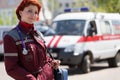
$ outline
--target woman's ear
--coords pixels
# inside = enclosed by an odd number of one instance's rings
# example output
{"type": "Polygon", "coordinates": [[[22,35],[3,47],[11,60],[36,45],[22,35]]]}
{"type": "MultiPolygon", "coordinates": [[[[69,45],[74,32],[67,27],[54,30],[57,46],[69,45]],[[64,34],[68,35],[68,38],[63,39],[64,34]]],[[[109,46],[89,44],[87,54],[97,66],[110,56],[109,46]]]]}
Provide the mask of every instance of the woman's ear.
{"type": "Polygon", "coordinates": [[[19,11],[19,15],[21,16],[22,15],[22,11],[19,11]]]}

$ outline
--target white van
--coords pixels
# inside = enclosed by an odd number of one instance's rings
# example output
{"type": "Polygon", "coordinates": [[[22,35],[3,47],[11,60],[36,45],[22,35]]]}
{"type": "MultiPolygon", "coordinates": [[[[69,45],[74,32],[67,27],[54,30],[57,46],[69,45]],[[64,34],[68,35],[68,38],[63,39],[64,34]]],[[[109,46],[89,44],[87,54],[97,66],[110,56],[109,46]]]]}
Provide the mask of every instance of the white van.
{"type": "Polygon", "coordinates": [[[116,13],[109,13],[83,12],[74,12],[70,13],[66,13],[60,14],[54,18],[51,28],[55,30],[55,35],[47,36],[45,36],[46,44],[49,49],[55,58],[57,58],[61,60],[61,64],[66,65],[67,65],[70,67],[72,67],[77,66],[78,68],[81,67],[83,71],[83,72],[87,73],[91,71],[90,65],[96,61],[105,60],[107,60],[109,65],[109,67],[115,67],[120,66],[120,14],[116,13]]]}
{"type": "Polygon", "coordinates": [[[3,44],[3,38],[6,32],[7,32],[13,28],[9,26],[9,27],[4,26],[0,26],[0,61],[3,60],[4,49],[3,44]]]}

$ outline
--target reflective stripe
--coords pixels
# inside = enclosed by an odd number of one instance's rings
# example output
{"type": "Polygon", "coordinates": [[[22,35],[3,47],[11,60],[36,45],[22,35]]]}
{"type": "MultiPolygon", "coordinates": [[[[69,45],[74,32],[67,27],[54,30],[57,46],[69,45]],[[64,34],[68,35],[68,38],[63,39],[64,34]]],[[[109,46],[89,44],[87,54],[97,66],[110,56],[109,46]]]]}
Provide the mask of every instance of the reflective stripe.
{"type": "Polygon", "coordinates": [[[5,53],[4,56],[18,56],[18,53],[5,53]]]}
{"type": "MultiPolygon", "coordinates": [[[[32,39],[26,39],[28,40],[24,40],[24,43],[28,42],[32,42],[34,40],[32,39]]],[[[16,41],[16,45],[22,44],[22,41],[18,41],[17,43],[16,41]]]]}

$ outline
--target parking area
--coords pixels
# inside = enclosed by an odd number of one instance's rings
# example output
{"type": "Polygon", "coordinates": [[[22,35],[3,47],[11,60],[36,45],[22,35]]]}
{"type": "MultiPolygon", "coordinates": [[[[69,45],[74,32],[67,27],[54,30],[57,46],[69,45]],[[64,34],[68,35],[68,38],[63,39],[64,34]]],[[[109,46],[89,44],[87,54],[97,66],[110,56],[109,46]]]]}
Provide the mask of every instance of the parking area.
{"type": "MultiPolygon", "coordinates": [[[[92,72],[85,74],[81,73],[80,70],[72,69],[68,69],[69,73],[68,78],[68,80],[120,80],[120,75],[119,77],[120,71],[120,67],[116,68],[108,68],[108,64],[106,63],[98,63],[100,64],[96,64],[92,66],[92,72]]],[[[13,79],[6,74],[4,66],[4,62],[0,62],[0,80],[15,80],[13,79]]],[[[62,68],[69,68],[66,66],[59,66],[62,68]]]]}

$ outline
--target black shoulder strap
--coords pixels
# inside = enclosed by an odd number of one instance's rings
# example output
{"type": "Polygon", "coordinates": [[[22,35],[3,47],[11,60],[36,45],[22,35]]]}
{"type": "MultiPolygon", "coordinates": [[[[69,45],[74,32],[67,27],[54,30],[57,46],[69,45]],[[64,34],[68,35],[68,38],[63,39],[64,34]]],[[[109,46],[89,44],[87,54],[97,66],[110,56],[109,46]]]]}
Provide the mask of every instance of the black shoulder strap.
{"type": "Polygon", "coordinates": [[[52,55],[46,46],[47,51],[52,59],[54,60],[53,56],[52,55]]]}
{"type": "MultiPolygon", "coordinates": [[[[43,34],[41,32],[37,32],[39,36],[39,38],[43,40],[44,42],[45,47],[47,51],[47,52],[54,61],[54,59],[52,55],[45,44],[45,39],[44,41],[43,34]]],[[[37,40],[35,36],[34,38],[37,40]]]]}

